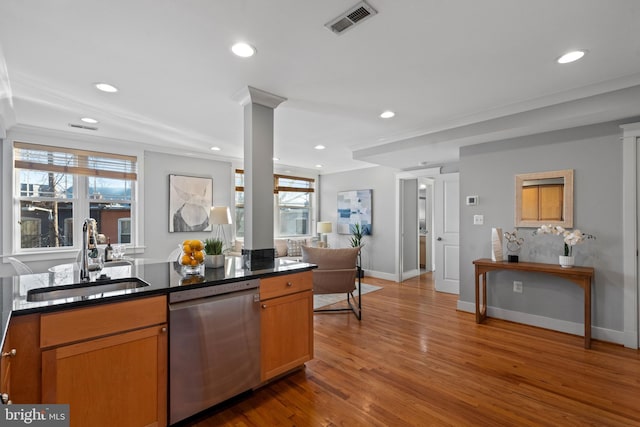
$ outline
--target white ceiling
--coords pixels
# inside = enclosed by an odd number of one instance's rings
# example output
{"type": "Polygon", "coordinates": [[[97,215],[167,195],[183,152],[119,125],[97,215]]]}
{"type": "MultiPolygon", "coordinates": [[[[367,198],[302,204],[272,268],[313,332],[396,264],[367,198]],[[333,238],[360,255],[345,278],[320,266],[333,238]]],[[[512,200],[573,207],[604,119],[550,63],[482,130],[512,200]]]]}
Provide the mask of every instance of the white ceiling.
{"type": "Polygon", "coordinates": [[[323,26],[358,2],[343,0],[224,0],[1,0],[0,5],[0,112],[4,117],[3,128],[21,124],[115,138],[200,155],[211,155],[210,146],[218,145],[224,158],[242,158],[243,112],[234,95],[248,85],[288,98],[275,111],[275,155],[282,159],[276,163],[312,169],[323,163],[322,174],[380,164],[406,169],[456,161],[460,146],[506,137],[640,115],[640,0],[369,0],[379,13],[338,37],[323,26]],[[239,39],[253,44],[259,52],[251,59],[241,59],[231,55],[230,46],[239,39]],[[589,51],[581,61],[563,66],[554,63],[558,56],[577,47],[589,51]],[[79,130],[68,127],[86,115],[100,120],[97,131],[79,130]],[[116,95],[98,92],[91,84],[105,80],[121,89],[116,95]],[[396,118],[384,120],[377,117],[385,109],[395,110],[396,118]],[[328,147],[322,151],[313,150],[318,143],[328,147]]]}

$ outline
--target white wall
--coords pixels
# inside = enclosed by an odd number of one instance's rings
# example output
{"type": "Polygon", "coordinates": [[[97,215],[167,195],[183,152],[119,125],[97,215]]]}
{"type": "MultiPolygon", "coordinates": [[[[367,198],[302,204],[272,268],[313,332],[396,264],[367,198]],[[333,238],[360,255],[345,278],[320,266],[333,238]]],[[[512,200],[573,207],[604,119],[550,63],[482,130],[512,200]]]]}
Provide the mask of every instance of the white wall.
{"type": "Polygon", "coordinates": [[[233,172],[231,163],[207,159],[173,155],[149,151],[145,151],[144,191],[145,197],[144,224],[146,249],[143,256],[147,258],[158,258],[163,259],[180,243],[186,239],[203,239],[211,237],[211,232],[179,232],[169,233],[169,217],[168,213],[169,201],[169,175],[173,174],[209,178],[213,178],[213,206],[233,206],[234,201],[233,188],[233,172]]]}
{"type": "MultiPolygon", "coordinates": [[[[335,229],[337,218],[337,192],[342,191],[372,189],[373,204],[372,209],[372,235],[364,237],[365,245],[363,249],[363,267],[368,275],[394,280],[396,270],[394,249],[395,245],[395,175],[399,170],[381,166],[340,173],[321,175],[319,181],[320,185],[320,212],[319,221],[332,221],[335,229]]],[[[349,235],[339,235],[335,232],[328,236],[328,242],[331,247],[349,247],[349,235]]]]}
{"type": "MultiPolygon", "coordinates": [[[[514,229],[515,174],[566,169],[574,169],[574,227],[596,236],[596,240],[574,247],[577,265],[593,266],[596,272],[592,290],[594,337],[621,343],[623,327],[622,228],[622,155],[621,132],[617,122],[601,124],[466,147],[460,151],[461,220],[460,229],[460,308],[471,309],[475,300],[473,259],[490,257],[490,233],[492,227],[500,227],[506,232],[514,229]],[[463,199],[469,195],[479,195],[478,206],[466,206],[463,199]],[[484,214],[484,225],[473,225],[473,214],[484,214]]],[[[540,274],[507,272],[490,273],[490,285],[488,293],[488,306],[505,312],[526,323],[543,322],[548,327],[569,332],[582,330],[583,316],[583,292],[578,286],[563,280],[540,274]],[[521,280],[524,284],[524,293],[513,293],[513,280],[521,280]]],[[[517,234],[526,239],[520,257],[522,261],[556,263],[562,247],[562,239],[531,235],[535,228],[520,228],[517,234]]]]}

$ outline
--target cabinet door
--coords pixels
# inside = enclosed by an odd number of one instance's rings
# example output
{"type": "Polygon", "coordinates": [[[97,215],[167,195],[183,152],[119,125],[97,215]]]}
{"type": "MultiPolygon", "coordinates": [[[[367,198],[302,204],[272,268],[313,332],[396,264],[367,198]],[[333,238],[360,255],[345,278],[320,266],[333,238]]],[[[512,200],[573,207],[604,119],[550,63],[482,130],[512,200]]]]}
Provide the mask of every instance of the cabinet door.
{"type": "Polygon", "coordinates": [[[313,357],[313,296],[311,291],[302,292],[261,302],[261,371],[262,381],[267,380],[301,365],[313,357]]]}
{"type": "Polygon", "coordinates": [[[55,348],[42,352],[42,379],[43,403],[70,404],[70,425],[80,427],[87,426],[166,426],[167,348],[167,329],[165,324],[55,348]]]}
{"type": "Polygon", "coordinates": [[[0,393],[7,394],[11,400],[10,378],[11,354],[10,356],[11,349],[10,336],[7,334],[4,345],[1,350],[2,354],[0,358],[0,393]]]}
{"type": "Polygon", "coordinates": [[[41,361],[41,354],[39,344],[39,314],[30,314],[32,315],[15,316],[11,318],[7,333],[8,345],[4,351],[8,353],[12,349],[16,350],[15,356],[1,358],[7,364],[3,369],[2,392],[8,393],[11,401],[15,404],[33,404],[40,403],[41,395],[41,375],[40,371],[41,361]]]}

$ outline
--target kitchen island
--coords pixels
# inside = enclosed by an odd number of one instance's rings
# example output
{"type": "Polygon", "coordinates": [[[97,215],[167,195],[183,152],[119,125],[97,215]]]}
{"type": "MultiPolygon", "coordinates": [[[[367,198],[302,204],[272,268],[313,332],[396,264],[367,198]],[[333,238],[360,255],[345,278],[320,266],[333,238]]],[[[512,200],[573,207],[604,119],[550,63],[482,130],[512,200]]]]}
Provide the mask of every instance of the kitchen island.
{"type": "Polygon", "coordinates": [[[244,286],[251,281],[260,281],[260,293],[253,298],[259,307],[260,329],[260,379],[263,383],[300,366],[313,356],[311,271],[315,265],[285,260],[276,260],[274,268],[256,271],[243,269],[240,258],[228,257],[223,268],[205,269],[203,275],[183,275],[179,265],[168,263],[122,265],[104,268],[102,272],[113,281],[135,278],[144,282],[144,286],[102,292],[94,294],[36,301],[27,296],[35,289],[63,287],[78,282],[77,272],[63,277],[50,273],[3,278],[1,301],[3,316],[3,353],[16,349],[16,355],[2,358],[3,369],[0,385],[14,403],[70,403],[72,425],[102,425],[96,420],[103,419],[106,425],[167,425],[167,380],[170,376],[168,347],[171,325],[167,301],[173,295],[185,290],[200,292],[244,286]],[[120,417],[114,420],[114,412],[120,417]]]}

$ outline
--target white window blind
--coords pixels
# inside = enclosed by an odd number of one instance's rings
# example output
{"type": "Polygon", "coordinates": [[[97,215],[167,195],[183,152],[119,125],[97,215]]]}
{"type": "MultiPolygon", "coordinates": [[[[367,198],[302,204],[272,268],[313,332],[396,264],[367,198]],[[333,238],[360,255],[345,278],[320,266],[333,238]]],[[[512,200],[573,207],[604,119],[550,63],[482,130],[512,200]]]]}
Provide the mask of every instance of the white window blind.
{"type": "Polygon", "coordinates": [[[137,157],[92,151],[72,149],[25,143],[15,141],[14,146],[14,169],[24,169],[107,178],[133,180],[137,180],[137,157]]]}

